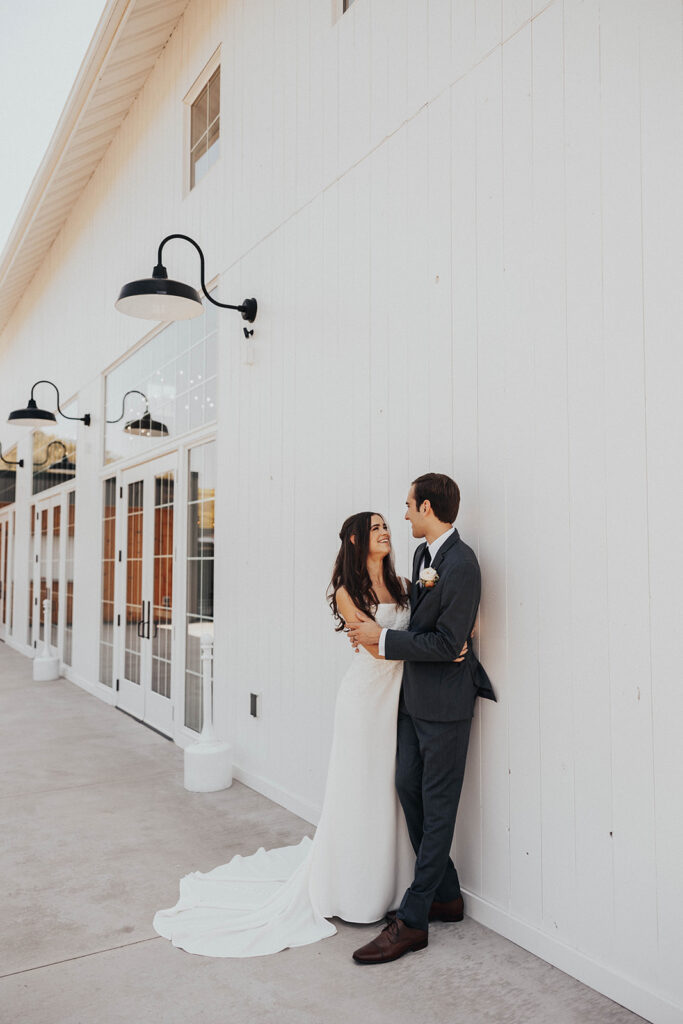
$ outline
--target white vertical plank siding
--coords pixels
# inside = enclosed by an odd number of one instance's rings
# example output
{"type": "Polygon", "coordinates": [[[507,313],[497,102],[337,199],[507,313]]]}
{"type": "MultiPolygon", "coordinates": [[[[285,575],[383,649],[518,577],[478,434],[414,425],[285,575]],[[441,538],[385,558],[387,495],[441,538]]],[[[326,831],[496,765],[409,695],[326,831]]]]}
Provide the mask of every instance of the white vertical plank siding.
{"type": "Polygon", "coordinates": [[[538,552],[539,622],[538,641],[540,677],[539,700],[541,735],[541,802],[543,869],[543,922],[548,931],[560,932],[573,942],[576,927],[574,846],[573,743],[574,726],[569,659],[571,655],[569,571],[571,560],[568,466],[566,298],[565,293],[565,234],[564,211],[562,8],[555,3],[532,23],[533,176],[534,186],[533,237],[534,241],[533,316],[532,330],[535,374],[535,448],[534,527],[538,552]]]}
{"type": "Polygon", "coordinates": [[[407,11],[411,0],[378,0],[370,6],[379,6],[384,12],[383,27],[378,23],[376,34],[373,30],[373,39],[379,40],[384,32],[387,55],[388,79],[388,106],[387,131],[394,130],[404,121],[408,107],[407,77],[407,62],[409,58],[410,41],[407,31],[407,11]]]}
{"type": "Polygon", "coordinates": [[[407,166],[407,131],[401,131],[390,137],[384,147],[387,155],[386,212],[385,240],[382,251],[387,271],[388,289],[386,314],[387,318],[387,363],[386,367],[387,393],[391,398],[387,410],[388,434],[390,445],[387,455],[387,467],[390,505],[383,511],[389,518],[393,533],[397,572],[410,577],[412,544],[409,527],[399,521],[405,510],[405,502],[411,479],[409,440],[410,432],[410,409],[416,398],[413,358],[414,341],[405,318],[405,296],[412,302],[415,294],[404,252],[406,215],[409,201],[407,166]]]}
{"type": "MultiPolygon", "coordinates": [[[[500,428],[499,412],[505,405],[504,359],[502,353],[506,342],[502,313],[503,275],[503,235],[501,50],[497,50],[478,66],[474,75],[476,95],[476,197],[477,253],[477,335],[479,502],[478,512],[479,556],[483,575],[480,653],[493,679],[504,677],[506,657],[506,604],[505,581],[506,539],[505,512],[505,450],[500,428]]],[[[481,764],[482,791],[496,795],[483,803],[481,814],[482,844],[482,885],[495,905],[507,906],[509,895],[509,821],[507,693],[502,688],[498,705],[478,708],[482,719],[481,764]]]]}
{"type": "Polygon", "coordinates": [[[476,48],[476,37],[477,7],[476,0],[451,0],[451,34],[454,69],[454,80],[463,75],[474,64],[476,48]]]}
{"type": "Polygon", "coordinates": [[[406,25],[407,45],[404,72],[406,83],[408,104],[407,113],[412,113],[415,108],[419,109],[426,103],[429,97],[430,72],[429,67],[429,3],[418,5],[409,1],[406,6],[406,25]]]}
{"type": "Polygon", "coordinates": [[[608,595],[606,545],[605,425],[605,372],[602,326],[602,243],[600,209],[601,177],[599,91],[600,60],[597,6],[570,0],[564,7],[565,191],[566,217],[567,347],[571,552],[571,635],[570,658],[573,691],[576,882],[574,894],[587,952],[599,957],[612,948],[614,933],[612,874],[612,791],[609,657],[605,640],[608,628],[608,595]]]}
{"type": "Polygon", "coordinates": [[[401,240],[406,268],[406,285],[400,301],[407,332],[409,359],[407,368],[411,378],[408,412],[409,434],[408,438],[409,470],[411,480],[426,471],[425,456],[429,449],[430,415],[425,406],[430,400],[431,388],[430,359],[418,355],[424,344],[424,333],[428,329],[429,319],[425,314],[424,302],[431,290],[428,269],[428,245],[429,241],[427,220],[429,181],[429,124],[427,107],[406,125],[406,190],[405,237],[401,240]]]}
{"type": "Polygon", "coordinates": [[[370,92],[370,17],[368,4],[360,4],[349,10],[348,15],[340,19],[336,27],[339,37],[339,68],[338,91],[339,126],[339,170],[344,171],[359,161],[368,151],[370,139],[370,106],[368,99],[370,92]]]}
{"type": "Polygon", "coordinates": [[[528,23],[503,49],[502,82],[503,156],[503,288],[501,298],[504,327],[503,344],[505,373],[504,438],[505,475],[507,648],[504,668],[496,675],[497,691],[506,701],[509,720],[510,883],[510,910],[516,916],[540,924],[542,916],[542,872],[538,638],[538,557],[533,528],[536,461],[534,457],[536,422],[534,399],[535,388],[533,348],[529,343],[532,321],[532,236],[533,214],[532,160],[533,156],[531,31],[528,23]]]}
{"type": "Polygon", "coordinates": [[[452,8],[451,3],[443,0],[429,0],[428,7],[428,53],[427,68],[429,79],[429,96],[434,97],[448,87],[453,79],[452,70],[451,26],[452,8]]]}
{"type": "Polygon", "coordinates": [[[429,387],[422,400],[416,394],[416,405],[429,424],[429,470],[455,474],[452,457],[453,385],[452,373],[451,249],[451,192],[450,151],[444,153],[443,140],[449,136],[451,117],[451,97],[448,89],[430,105],[427,112],[428,146],[428,192],[425,212],[427,229],[427,260],[424,292],[414,294],[413,301],[425,310],[421,320],[421,349],[429,371],[429,387]]]}
{"type": "MultiPolygon", "coordinates": [[[[471,914],[659,1024],[680,1020],[683,986],[680,969],[683,836],[680,823],[683,554],[680,538],[682,416],[680,322],[681,9],[677,0],[644,5],[632,0],[361,0],[335,20],[328,0],[193,0],[0,339],[0,421],[35,379],[35,367],[94,414],[79,451],[73,679],[96,688],[100,575],[89,573],[101,500],[99,449],[101,374],[145,336],[149,325],[116,314],[112,305],[122,282],[149,274],[162,235],[182,230],[200,241],[223,302],[258,297],[251,366],[238,314],[219,313],[219,400],[217,450],[215,709],[219,733],[232,739],[237,776],[314,822],[323,796],[338,682],[353,655],[344,636],[335,634],[324,594],[345,516],[373,508],[389,517],[399,572],[409,573],[414,542],[402,518],[409,482],[426,469],[452,472],[463,490],[458,529],[481,559],[483,594],[476,644],[500,699],[476,708],[454,851],[471,914]],[[221,45],[221,157],[194,190],[186,193],[184,95],[221,45]],[[263,694],[260,719],[248,715],[251,691],[263,694]]],[[[17,504],[14,641],[20,646],[27,627],[30,480],[20,477],[17,504]]],[[[172,276],[198,284],[197,254],[174,242],[166,261],[172,276]]],[[[19,433],[6,426],[1,440],[8,449],[19,433]]]]}
{"type": "Polygon", "coordinates": [[[387,517],[387,522],[393,532],[399,532],[400,526],[396,512],[389,514],[389,467],[393,440],[390,436],[388,409],[393,400],[389,390],[389,361],[395,357],[388,328],[388,311],[395,298],[395,282],[391,276],[391,269],[385,257],[387,236],[390,228],[388,186],[388,156],[386,147],[382,147],[370,157],[370,203],[368,212],[370,233],[369,274],[370,297],[368,342],[370,393],[370,416],[369,455],[373,470],[370,483],[370,507],[387,517]]]}
{"type": "Polygon", "coordinates": [[[502,32],[502,0],[477,0],[475,14],[476,29],[475,34],[475,52],[478,60],[484,57],[500,44],[502,32]]]}
{"type": "Polygon", "coordinates": [[[653,973],[656,957],[656,874],[653,787],[651,657],[649,644],[637,642],[642,629],[645,636],[650,630],[646,442],[644,384],[641,174],[637,9],[602,0],[600,11],[602,149],[603,311],[605,356],[606,518],[609,616],[608,643],[610,673],[613,806],[613,881],[615,896],[615,953],[633,977],[642,980],[653,973]],[[634,901],[641,907],[636,928],[629,906],[634,901]]]}
{"type": "Polygon", "coordinates": [[[683,481],[680,471],[680,445],[683,434],[683,405],[679,388],[683,377],[683,356],[679,332],[682,316],[680,238],[681,208],[680,169],[683,164],[682,115],[683,63],[681,59],[682,13],[679,3],[662,3],[660,19],[641,18],[639,57],[643,241],[644,361],[647,451],[650,590],[654,787],[658,948],[657,988],[679,1005],[683,1002],[683,981],[680,970],[680,907],[683,902],[683,825],[681,821],[680,725],[683,720],[683,690],[680,685],[680,667],[683,662],[683,551],[680,510],[683,505],[683,481]],[[671,125],[662,113],[671,111],[671,125]]]}
{"type": "MultiPolygon", "coordinates": [[[[477,316],[477,227],[476,217],[477,195],[476,159],[477,151],[475,85],[472,77],[465,77],[451,89],[451,169],[452,305],[453,455],[454,475],[461,488],[461,509],[458,520],[459,531],[476,552],[479,548],[478,514],[479,510],[477,316]]],[[[481,713],[473,720],[467,766],[456,830],[456,861],[462,884],[471,892],[482,892],[481,777],[481,713]]],[[[476,639],[481,648],[481,634],[476,639]]]]}
{"type": "Polygon", "coordinates": [[[503,0],[502,5],[502,28],[503,40],[507,40],[524,25],[528,24],[532,15],[532,0],[503,0]]]}

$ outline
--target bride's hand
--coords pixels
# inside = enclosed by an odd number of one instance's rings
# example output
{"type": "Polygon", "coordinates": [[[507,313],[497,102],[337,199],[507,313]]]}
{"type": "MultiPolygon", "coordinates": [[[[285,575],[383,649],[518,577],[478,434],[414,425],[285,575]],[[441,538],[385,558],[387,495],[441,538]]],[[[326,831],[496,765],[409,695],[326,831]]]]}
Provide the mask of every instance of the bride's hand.
{"type": "Polygon", "coordinates": [[[462,648],[459,657],[453,660],[457,663],[459,663],[463,661],[468,651],[468,646],[469,640],[473,639],[475,634],[476,622],[474,627],[473,627],[469,637],[465,642],[462,648]]]}
{"type": "MultiPolygon", "coordinates": [[[[355,609],[356,621],[360,622],[363,621],[374,621],[361,610],[355,609]]],[[[348,636],[349,632],[349,624],[347,624],[344,631],[346,632],[349,640],[355,652],[359,653],[359,647],[358,642],[354,640],[351,636],[348,636]]]]}
{"type": "Polygon", "coordinates": [[[460,663],[464,661],[465,657],[468,652],[468,641],[466,640],[464,644],[458,657],[453,661],[456,663],[460,663]]]}

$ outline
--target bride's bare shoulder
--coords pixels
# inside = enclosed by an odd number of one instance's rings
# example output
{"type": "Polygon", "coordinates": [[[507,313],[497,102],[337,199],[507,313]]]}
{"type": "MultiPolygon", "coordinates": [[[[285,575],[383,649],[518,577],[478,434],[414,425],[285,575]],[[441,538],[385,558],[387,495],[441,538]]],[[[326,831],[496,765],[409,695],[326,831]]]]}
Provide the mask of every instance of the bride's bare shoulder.
{"type": "Polygon", "coordinates": [[[361,619],[366,619],[369,617],[357,607],[353,601],[347,590],[344,586],[340,586],[335,592],[335,598],[339,612],[344,619],[348,622],[351,618],[361,619]]]}

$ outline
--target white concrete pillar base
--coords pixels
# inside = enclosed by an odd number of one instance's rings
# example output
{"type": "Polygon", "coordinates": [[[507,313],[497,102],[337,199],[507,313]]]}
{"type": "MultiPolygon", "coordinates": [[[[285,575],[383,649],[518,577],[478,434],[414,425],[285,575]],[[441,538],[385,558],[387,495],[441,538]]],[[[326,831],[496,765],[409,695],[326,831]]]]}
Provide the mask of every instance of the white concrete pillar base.
{"type": "Polygon", "coordinates": [[[185,748],[184,755],[184,788],[191,792],[216,792],[230,787],[232,783],[232,752],[230,744],[219,742],[204,742],[198,741],[185,748]]]}
{"type": "Polygon", "coordinates": [[[59,658],[55,657],[36,657],[33,661],[33,681],[48,681],[58,679],[60,674],[59,670],[60,666],[59,658]]]}

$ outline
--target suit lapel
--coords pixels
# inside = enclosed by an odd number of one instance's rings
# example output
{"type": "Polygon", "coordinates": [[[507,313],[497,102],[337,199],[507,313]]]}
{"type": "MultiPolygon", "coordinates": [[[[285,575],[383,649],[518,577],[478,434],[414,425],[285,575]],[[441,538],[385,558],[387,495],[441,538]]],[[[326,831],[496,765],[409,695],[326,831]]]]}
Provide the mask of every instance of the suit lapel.
{"type": "MultiPolygon", "coordinates": [[[[417,567],[420,563],[422,556],[427,545],[425,544],[420,547],[416,553],[416,562],[414,563],[413,586],[411,593],[411,605],[414,611],[418,607],[427,592],[427,588],[418,586],[417,581],[417,567]],[[413,597],[416,590],[417,594],[414,600],[413,597]],[[417,560],[418,551],[420,556],[419,560],[417,560]]],[[[457,528],[443,545],[442,545],[432,563],[432,567],[438,572],[440,566],[446,554],[459,540],[459,534],[457,528]]]]}
{"type": "Polygon", "coordinates": [[[425,542],[419,546],[414,554],[413,569],[411,587],[411,608],[415,607],[419,599],[420,588],[418,588],[418,569],[427,546],[425,542]]]}

